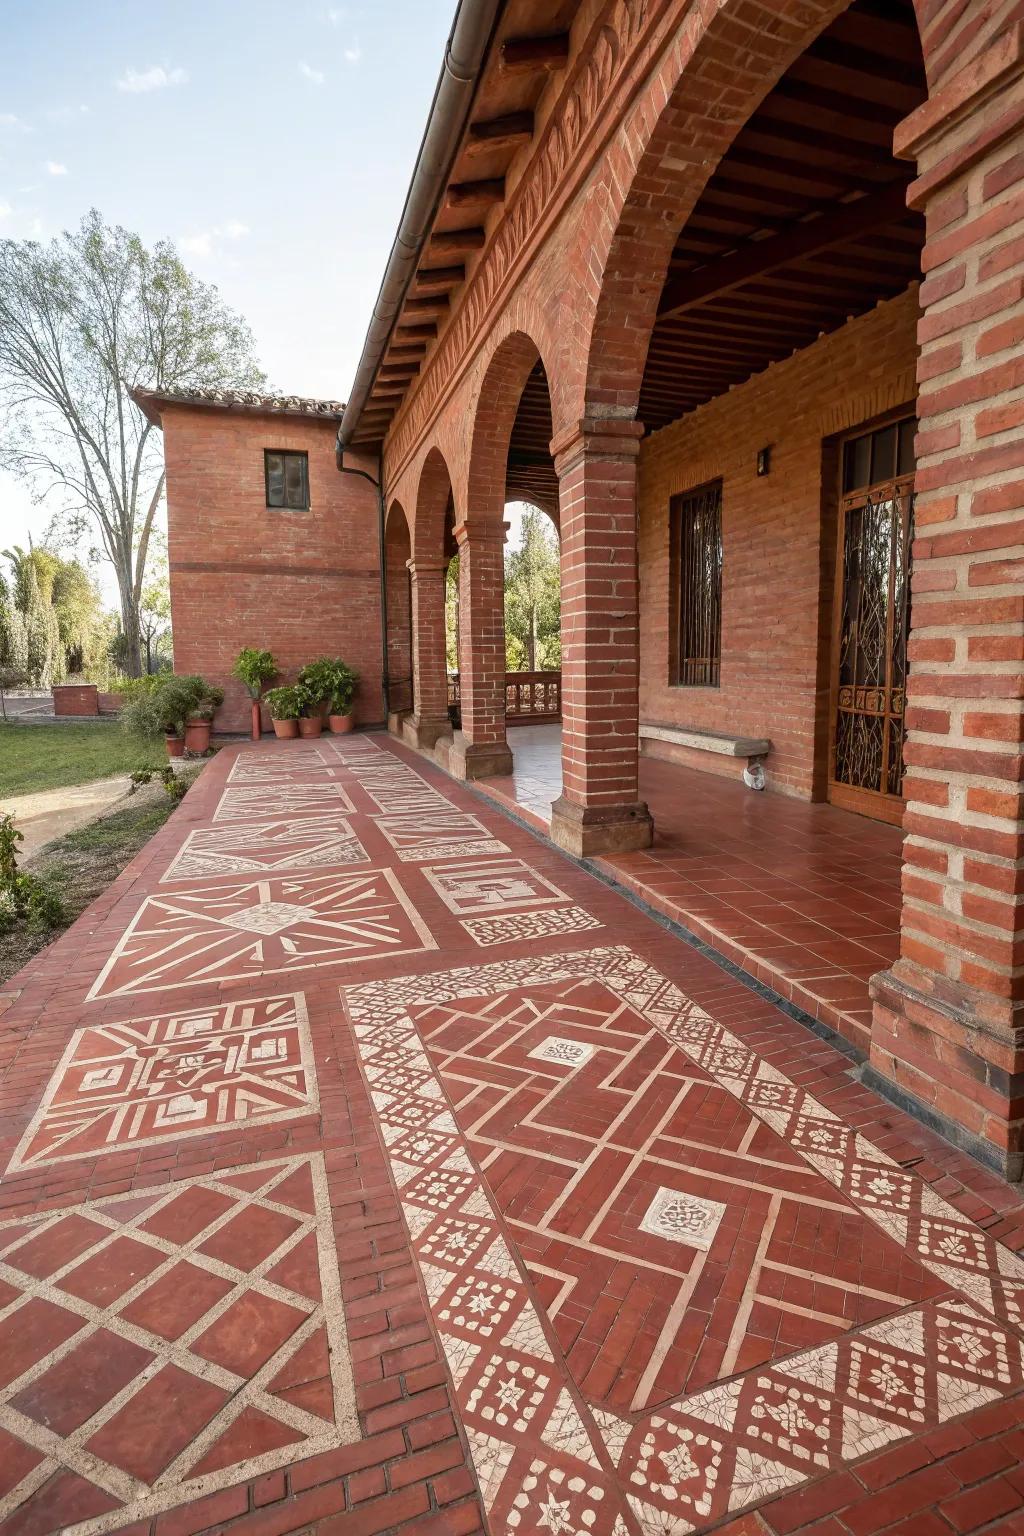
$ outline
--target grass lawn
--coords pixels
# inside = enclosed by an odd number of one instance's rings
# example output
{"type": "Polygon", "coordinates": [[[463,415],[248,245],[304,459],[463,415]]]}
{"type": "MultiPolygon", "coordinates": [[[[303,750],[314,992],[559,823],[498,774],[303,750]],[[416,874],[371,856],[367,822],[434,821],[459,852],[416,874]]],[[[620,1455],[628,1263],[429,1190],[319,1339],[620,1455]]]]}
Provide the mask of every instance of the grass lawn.
{"type": "Polygon", "coordinates": [[[141,744],[125,734],[117,722],[84,724],[48,725],[0,724],[0,796],[8,797],[85,783],[146,768],[161,768],[166,759],[162,742],[141,744]]]}

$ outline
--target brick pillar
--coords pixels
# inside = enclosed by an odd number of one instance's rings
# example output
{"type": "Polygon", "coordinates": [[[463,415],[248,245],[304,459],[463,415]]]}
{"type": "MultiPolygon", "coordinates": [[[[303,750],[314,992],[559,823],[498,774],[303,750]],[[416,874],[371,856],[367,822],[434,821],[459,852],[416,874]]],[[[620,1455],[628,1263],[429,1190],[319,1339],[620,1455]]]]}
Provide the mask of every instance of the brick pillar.
{"type": "Polygon", "coordinates": [[[551,836],[556,843],[578,856],[650,846],[654,827],[647,806],[638,799],[638,672],[639,660],[636,465],[642,426],[633,420],[587,418],[550,445],[560,483],[562,694],[563,703],[562,794],[552,807],[551,836]]]}
{"type": "Polygon", "coordinates": [[[901,955],[896,965],[873,980],[874,1013],[869,1073],[871,1080],[1009,1178],[1021,1177],[1024,1145],[1024,822],[1021,809],[1024,746],[1024,337],[1024,53],[1018,27],[990,46],[897,130],[897,152],[917,157],[919,176],[909,196],[928,216],[923,263],[916,530],[913,570],[901,955]]]}
{"type": "Polygon", "coordinates": [[[463,522],[454,529],[459,551],[460,664],[461,728],[456,732],[448,767],[458,778],[469,779],[512,773],[512,755],[506,740],[505,705],[504,549],[506,525],[498,520],[481,519],[463,522]]]}
{"type": "Polygon", "coordinates": [[[447,701],[446,637],[445,618],[445,585],[446,563],[439,560],[412,559],[408,563],[411,580],[412,636],[414,691],[414,713],[404,722],[404,737],[414,746],[429,749],[450,730],[447,701]]]}

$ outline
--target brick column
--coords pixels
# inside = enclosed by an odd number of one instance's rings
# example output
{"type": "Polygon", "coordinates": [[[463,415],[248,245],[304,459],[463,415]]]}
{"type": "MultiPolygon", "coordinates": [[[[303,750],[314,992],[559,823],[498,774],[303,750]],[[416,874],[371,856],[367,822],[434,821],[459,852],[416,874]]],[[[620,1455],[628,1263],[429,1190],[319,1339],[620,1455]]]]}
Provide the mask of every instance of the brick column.
{"type": "Polygon", "coordinates": [[[1024,1159],[1024,830],[1021,793],[1024,740],[1024,318],[1024,53],[1019,26],[990,46],[899,128],[896,151],[917,158],[919,174],[909,196],[928,216],[923,264],[917,493],[912,600],[901,956],[891,970],[873,979],[874,1013],[869,1076],[885,1090],[1009,1178],[1020,1178],[1024,1159]]]}
{"type": "Polygon", "coordinates": [[[405,738],[414,746],[429,749],[450,730],[447,701],[446,635],[445,620],[445,585],[446,563],[439,560],[412,559],[408,563],[411,579],[412,638],[414,689],[414,710],[403,727],[405,738]]]}
{"type": "Polygon", "coordinates": [[[650,846],[654,827],[647,806],[638,799],[638,668],[639,660],[636,463],[643,426],[632,420],[587,418],[551,444],[560,491],[562,687],[563,713],[562,794],[552,807],[551,836],[556,843],[578,856],[650,846]]]}
{"type": "Polygon", "coordinates": [[[498,520],[480,519],[460,523],[454,530],[459,550],[460,666],[461,730],[456,731],[448,769],[459,778],[468,779],[512,773],[512,755],[506,740],[505,707],[504,549],[506,525],[498,520]]]}

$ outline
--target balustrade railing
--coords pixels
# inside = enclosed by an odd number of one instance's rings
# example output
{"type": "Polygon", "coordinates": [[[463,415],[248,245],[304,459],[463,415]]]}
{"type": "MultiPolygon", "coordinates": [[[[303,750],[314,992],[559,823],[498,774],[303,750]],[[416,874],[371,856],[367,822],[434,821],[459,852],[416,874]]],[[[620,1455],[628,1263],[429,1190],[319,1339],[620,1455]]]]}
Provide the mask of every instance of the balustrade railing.
{"type": "MultiPolygon", "coordinates": [[[[561,719],[561,673],[554,671],[518,671],[506,673],[506,722],[511,723],[539,723],[561,719]]],[[[448,710],[459,710],[462,704],[459,673],[448,673],[448,710]]]]}

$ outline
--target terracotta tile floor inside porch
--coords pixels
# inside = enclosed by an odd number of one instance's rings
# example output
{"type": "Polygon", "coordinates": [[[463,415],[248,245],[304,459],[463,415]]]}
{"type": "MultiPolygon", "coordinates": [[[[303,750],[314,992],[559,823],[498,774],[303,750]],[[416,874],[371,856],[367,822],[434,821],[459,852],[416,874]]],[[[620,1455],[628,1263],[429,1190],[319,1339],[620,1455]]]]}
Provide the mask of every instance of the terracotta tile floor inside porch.
{"type": "MultiPolygon", "coordinates": [[[[715,775],[644,757],[640,766],[640,790],[655,819],[655,844],[649,851],[597,860],[599,866],[640,898],[693,933],[795,1004],[866,1049],[870,1022],[869,977],[898,958],[901,834],[898,829],[835,808],[757,792],[715,775]]],[[[559,725],[518,727],[508,732],[515,763],[514,777],[486,780],[482,787],[506,803],[514,802],[535,826],[544,827],[561,786],[559,725]]]]}
{"type": "Polygon", "coordinates": [[[498,810],[386,736],[229,746],[212,761],[169,822],[76,926],[3,989],[0,1007],[0,1536],[235,1536],[372,1536],[680,1536],[713,1529],[732,1536],[870,1536],[1011,1535],[1024,1521],[1024,1207],[1014,1190],[866,1090],[842,1054],[498,810]]]}

